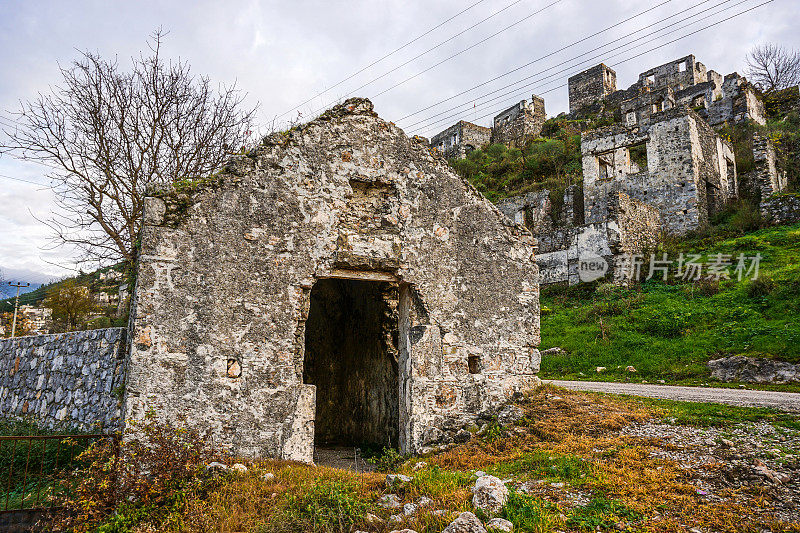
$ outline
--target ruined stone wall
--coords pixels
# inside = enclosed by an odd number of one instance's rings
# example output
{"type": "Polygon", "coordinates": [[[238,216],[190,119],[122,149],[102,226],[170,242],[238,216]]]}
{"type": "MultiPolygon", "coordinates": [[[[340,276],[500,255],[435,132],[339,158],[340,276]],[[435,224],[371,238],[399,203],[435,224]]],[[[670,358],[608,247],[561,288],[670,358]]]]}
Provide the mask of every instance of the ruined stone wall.
{"type": "Polygon", "coordinates": [[[491,128],[483,127],[464,121],[459,122],[431,138],[430,144],[431,148],[435,148],[447,158],[463,158],[471,151],[482,148],[489,144],[491,140],[491,128]]]}
{"type": "Polygon", "coordinates": [[[661,229],[660,212],[655,206],[649,205],[634,199],[625,193],[619,192],[617,198],[617,205],[616,214],[619,230],[619,244],[617,253],[632,255],[641,254],[648,251],[653,252],[661,238],[661,229]]]}
{"type": "Polygon", "coordinates": [[[624,192],[636,199],[659,208],[663,229],[669,233],[680,234],[699,227],[708,220],[707,187],[710,183],[718,199],[711,206],[720,206],[736,193],[735,161],[731,150],[698,115],[684,108],[675,108],[654,115],[648,131],[616,125],[586,133],[582,139],[586,223],[595,223],[607,220],[610,214],[609,201],[618,192],[624,192]],[[637,151],[640,159],[632,158],[633,149],[637,151]]]}
{"type": "Polygon", "coordinates": [[[195,189],[147,199],[136,290],[129,377],[125,397],[126,419],[138,419],[150,408],[167,419],[184,413],[196,428],[209,431],[220,447],[239,454],[311,461],[313,450],[316,392],[314,384],[303,383],[306,332],[311,294],[317,281],[331,278],[396,283],[398,287],[398,388],[400,450],[410,453],[449,439],[460,428],[491,412],[515,393],[537,383],[539,330],[538,277],[532,236],[500,212],[426,146],[410,140],[397,127],[376,117],[368,100],[352,99],[287,135],[271,135],[255,152],[234,161],[225,172],[195,189]]]}
{"type": "Polygon", "coordinates": [[[789,224],[800,222],[800,195],[796,194],[779,194],[768,197],[763,200],[760,205],[760,211],[762,216],[768,223],[776,225],[789,224]]]}
{"type": "Polygon", "coordinates": [[[547,119],[545,109],[544,100],[533,94],[530,102],[524,100],[500,113],[494,117],[492,132],[492,142],[505,144],[509,146],[523,147],[528,141],[540,137],[543,126],[547,119]]]}
{"type": "Polygon", "coordinates": [[[643,87],[650,87],[656,89],[667,87],[677,91],[693,85],[707,81],[707,71],[705,66],[701,63],[696,61],[694,55],[690,55],[653,68],[640,74],[638,84],[643,87]]]}
{"type": "Polygon", "coordinates": [[[578,113],[582,109],[595,103],[616,91],[616,73],[604,64],[600,64],[585,71],[573,76],[568,79],[568,85],[569,107],[570,113],[578,113]]]}
{"type": "Polygon", "coordinates": [[[758,132],[753,132],[752,139],[752,147],[754,162],[754,169],[742,177],[742,185],[752,197],[759,197],[763,199],[785,190],[787,186],[787,177],[785,173],[779,171],[777,164],[777,158],[774,145],[770,139],[758,132]]]}
{"type": "Polygon", "coordinates": [[[11,339],[0,339],[0,413],[5,417],[25,419],[46,428],[112,431],[120,430],[120,404],[121,386],[124,381],[124,364],[125,328],[111,328],[51,335],[28,336],[11,339]]]}

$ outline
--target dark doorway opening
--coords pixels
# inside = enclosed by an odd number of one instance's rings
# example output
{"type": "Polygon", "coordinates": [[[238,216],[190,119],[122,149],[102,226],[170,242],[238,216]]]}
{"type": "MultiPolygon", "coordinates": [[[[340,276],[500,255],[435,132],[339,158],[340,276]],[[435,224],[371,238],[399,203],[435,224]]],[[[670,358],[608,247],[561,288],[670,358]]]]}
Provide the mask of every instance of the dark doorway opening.
{"type": "Polygon", "coordinates": [[[321,446],[398,446],[399,432],[398,341],[398,287],[395,283],[344,279],[323,279],[316,282],[311,291],[311,303],[305,329],[305,353],[303,381],[316,387],[315,446],[321,446]]]}

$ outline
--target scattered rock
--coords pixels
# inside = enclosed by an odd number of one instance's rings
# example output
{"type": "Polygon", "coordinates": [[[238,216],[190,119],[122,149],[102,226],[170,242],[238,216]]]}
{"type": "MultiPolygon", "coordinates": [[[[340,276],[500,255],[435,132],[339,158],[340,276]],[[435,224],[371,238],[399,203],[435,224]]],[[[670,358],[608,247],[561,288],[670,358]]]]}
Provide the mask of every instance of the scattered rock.
{"type": "Polygon", "coordinates": [[[479,478],[484,476],[487,474],[483,471],[478,470],[480,471],[474,471],[474,475],[479,478]]]}
{"type": "Polygon", "coordinates": [[[417,471],[421,470],[422,469],[427,466],[427,462],[421,461],[416,463],[415,463],[412,468],[412,470],[417,471]]]}
{"type": "Polygon", "coordinates": [[[711,372],[712,377],[726,382],[737,381],[752,383],[786,383],[800,381],[800,365],[764,358],[755,358],[743,356],[733,356],[709,361],[707,365],[711,372]]]}
{"type": "Polygon", "coordinates": [[[394,523],[398,523],[402,521],[402,516],[400,515],[390,515],[387,522],[390,524],[394,523]]]}
{"type": "Polygon", "coordinates": [[[205,466],[207,472],[216,473],[220,473],[228,470],[228,466],[219,462],[212,462],[205,466]]]}
{"type": "Polygon", "coordinates": [[[432,514],[437,517],[442,517],[446,516],[450,514],[450,511],[441,509],[433,510],[432,514]]]}
{"type": "Polygon", "coordinates": [[[523,410],[517,406],[512,404],[507,404],[499,410],[497,417],[497,421],[500,425],[507,426],[513,425],[518,421],[523,418],[524,414],[523,410]]]}
{"type": "Polygon", "coordinates": [[[464,429],[460,429],[453,437],[453,441],[457,443],[466,443],[472,438],[472,434],[468,430],[464,429]]]}
{"type": "Polygon", "coordinates": [[[473,494],[473,505],[488,515],[492,515],[498,513],[506,503],[508,496],[508,490],[501,480],[493,476],[486,475],[478,478],[472,490],[473,494]]]}
{"type": "Polygon", "coordinates": [[[384,508],[389,509],[398,509],[402,507],[402,504],[399,498],[396,494],[386,494],[379,499],[378,505],[384,508]]]}
{"type": "Polygon", "coordinates": [[[411,516],[415,514],[417,510],[417,505],[413,503],[407,503],[403,505],[403,514],[407,516],[411,516]]]}
{"type": "Polygon", "coordinates": [[[567,352],[563,349],[559,347],[554,347],[539,352],[542,357],[551,356],[557,356],[565,353],[567,352]]]}
{"type": "Polygon", "coordinates": [[[262,477],[263,480],[266,481],[270,481],[274,480],[275,477],[273,473],[269,472],[266,472],[262,477]]]}
{"type": "Polygon", "coordinates": [[[407,529],[398,530],[394,530],[389,533],[418,533],[414,530],[409,529],[405,528],[407,529]]]}
{"type": "Polygon", "coordinates": [[[495,518],[488,521],[486,525],[489,530],[498,531],[508,533],[513,530],[513,525],[510,521],[500,518],[495,518]]]}
{"type": "Polygon", "coordinates": [[[634,366],[630,365],[626,367],[626,371],[632,373],[636,373],[637,371],[637,370],[634,366]]]}
{"type": "Polygon", "coordinates": [[[445,528],[441,533],[486,533],[486,530],[478,518],[472,512],[463,512],[445,528]]]}
{"type": "Polygon", "coordinates": [[[238,463],[234,463],[236,464],[232,465],[231,470],[232,470],[238,473],[245,473],[249,470],[248,469],[244,464],[238,463]]]}
{"type": "Polygon", "coordinates": [[[390,474],[386,476],[386,488],[391,489],[400,487],[410,482],[413,478],[405,475],[399,474],[390,474]]]}
{"type": "Polygon", "coordinates": [[[364,522],[371,528],[382,528],[384,525],[384,520],[376,515],[371,513],[367,513],[364,518],[364,522]]]}
{"type": "Polygon", "coordinates": [[[434,503],[433,500],[425,496],[423,496],[419,499],[418,503],[418,507],[432,507],[434,503]]]}
{"type": "Polygon", "coordinates": [[[599,366],[595,368],[597,373],[601,373],[607,370],[607,368],[603,366],[599,366]]]}

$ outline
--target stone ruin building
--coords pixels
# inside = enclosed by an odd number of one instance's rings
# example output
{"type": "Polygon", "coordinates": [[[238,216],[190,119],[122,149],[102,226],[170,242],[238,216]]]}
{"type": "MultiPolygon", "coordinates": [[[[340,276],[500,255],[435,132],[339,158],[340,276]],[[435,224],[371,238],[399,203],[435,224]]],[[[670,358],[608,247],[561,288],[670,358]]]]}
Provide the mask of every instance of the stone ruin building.
{"type": "Polygon", "coordinates": [[[459,122],[431,138],[430,145],[447,158],[463,158],[470,152],[476,149],[483,147],[491,142],[492,130],[493,129],[477,125],[464,121],[459,122]]]}
{"type": "Polygon", "coordinates": [[[536,384],[539,365],[539,286],[533,238],[451,170],[442,157],[376,115],[369,100],[351,99],[297,130],[268,137],[257,150],[232,162],[225,171],[194,188],[147,198],[132,319],[132,342],[124,402],[127,422],[139,419],[152,409],[159,416],[173,419],[184,414],[193,427],[210,433],[216,445],[241,455],[312,461],[315,446],[375,444],[395,446],[405,454],[447,441],[468,426],[488,417],[517,392],[536,384]]]}
{"type": "Polygon", "coordinates": [[[509,146],[523,147],[529,140],[538,138],[541,134],[543,126],[546,121],[545,101],[540,97],[533,95],[530,102],[523,100],[494,117],[491,142],[505,144],[509,146]]]}
{"type": "Polygon", "coordinates": [[[754,170],[739,176],[732,147],[713,129],[726,124],[750,121],[762,125],[766,123],[765,108],[756,90],[742,77],[735,73],[723,77],[690,55],[641,73],[637,82],[626,90],[616,90],[616,72],[602,63],[570,78],[568,82],[570,117],[605,116],[614,118],[615,124],[582,133],[582,145],[583,186],[573,186],[562,192],[542,191],[504,200],[497,206],[508,216],[530,228],[539,243],[537,258],[542,283],[566,282],[575,283],[579,280],[577,267],[581,257],[602,257],[609,263],[612,274],[624,256],[652,249],[662,233],[680,235],[703,226],[731,200],[737,198],[742,190],[757,192],[763,199],[786,188],[786,176],[778,173],[774,147],[770,141],[756,132],[753,137],[754,170]]]}
{"type": "Polygon", "coordinates": [[[530,101],[523,100],[498,114],[493,118],[493,128],[482,127],[465,121],[460,121],[454,125],[449,127],[431,138],[430,146],[448,158],[463,158],[473,150],[484,147],[491,143],[501,143],[510,146],[523,146],[529,141],[539,137],[547,119],[544,99],[533,94],[530,101]]]}

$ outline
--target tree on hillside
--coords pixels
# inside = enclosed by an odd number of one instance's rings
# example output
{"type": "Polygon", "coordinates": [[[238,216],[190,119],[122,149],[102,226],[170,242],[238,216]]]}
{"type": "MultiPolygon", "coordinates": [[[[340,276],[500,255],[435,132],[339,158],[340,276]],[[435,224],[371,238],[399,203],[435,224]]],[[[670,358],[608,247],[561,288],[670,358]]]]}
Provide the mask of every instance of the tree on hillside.
{"type": "Polygon", "coordinates": [[[164,33],[158,29],[148,42],[149,51],[132,58],[132,67],[126,71],[114,60],[103,59],[95,53],[85,52],[68,68],[61,68],[62,84],[30,101],[23,102],[16,116],[17,128],[4,130],[8,139],[0,148],[22,159],[38,162],[50,169],[48,175],[53,181],[60,213],[46,221],[53,230],[55,243],[75,246],[82,254],[80,262],[132,261],[142,218],[144,191],[169,186],[177,181],[205,176],[220,168],[233,150],[243,146],[247,141],[255,109],[243,109],[243,94],[234,86],[221,86],[215,90],[207,77],[193,75],[187,62],[165,60],[160,50],[164,33]]]}
{"type": "Polygon", "coordinates": [[[763,44],[753,48],[747,58],[749,80],[765,94],[791,87],[800,83],[800,52],[774,44],[763,44]]]}
{"type": "Polygon", "coordinates": [[[83,326],[91,313],[97,309],[95,301],[89,289],[85,286],[79,284],[73,279],[69,279],[55,286],[49,290],[43,303],[44,307],[51,309],[54,328],[58,331],[73,331],[83,326]]]}
{"type": "MultiPolygon", "coordinates": [[[[15,335],[16,337],[20,337],[30,335],[35,329],[33,322],[21,313],[18,313],[17,317],[15,335]]],[[[0,337],[8,338],[11,336],[13,323],[13,312],[6,312],[1,314],[0,315],[0,324],[2,331],[0,337]]]]}

